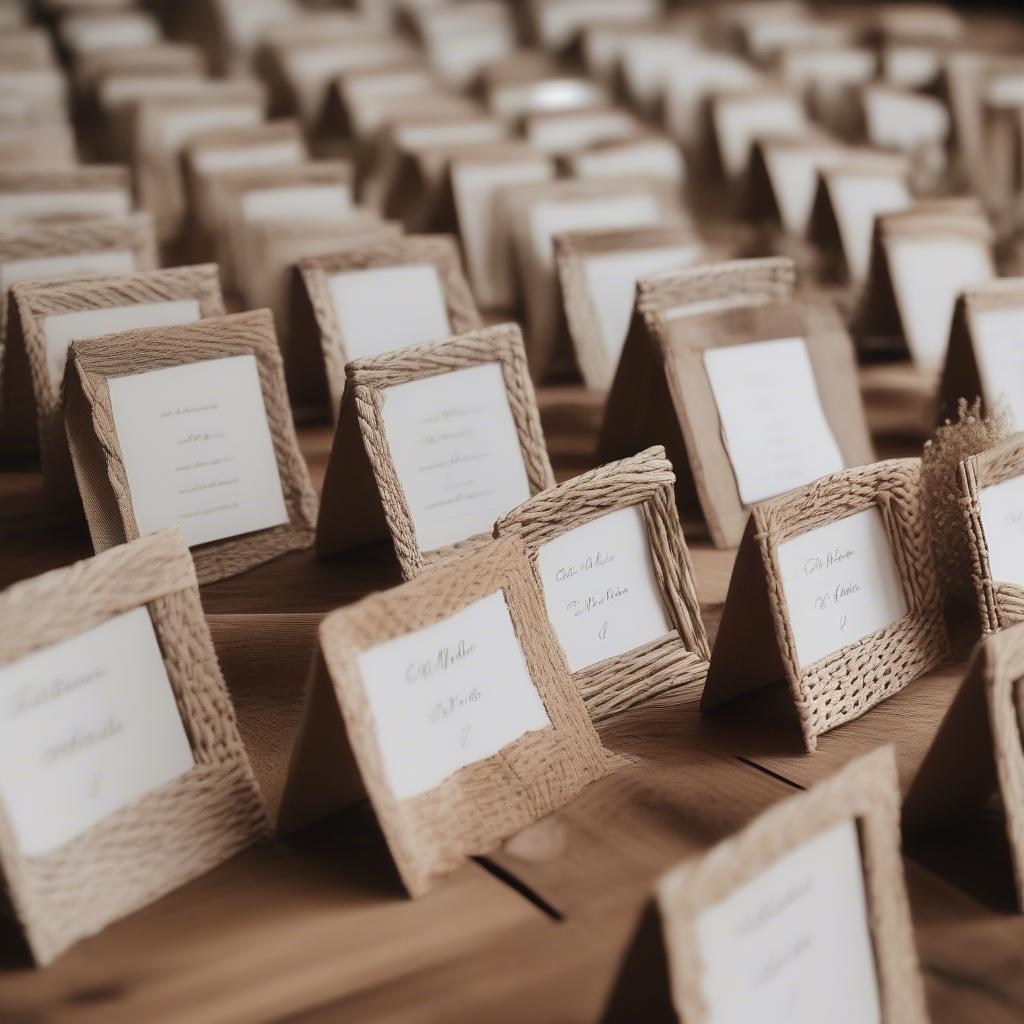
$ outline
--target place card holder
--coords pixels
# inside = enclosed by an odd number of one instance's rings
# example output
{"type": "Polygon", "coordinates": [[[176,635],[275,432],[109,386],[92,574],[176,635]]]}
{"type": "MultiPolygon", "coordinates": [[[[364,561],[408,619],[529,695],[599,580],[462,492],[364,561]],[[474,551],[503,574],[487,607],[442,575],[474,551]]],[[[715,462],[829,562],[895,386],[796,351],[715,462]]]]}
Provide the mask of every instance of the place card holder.
{"type": "Polygon", "coordinates": [[[76,942],[147,905],[270,835],[267,815],[243,745],[204,616],[191,557],[178,530],[167,529],[65,568],[17,584],[0,595],[0,672],[21,659],[73,638],[116,617],[140,608],[147,609],[193,761],[189,770],[118,809],[50,852],[32,857],[22,852],[7,811],[0,803],[0,852],[8,895],[36,964],[46,965],[76,942]]]}
{"type": "MultiPolygon", "coordinates": [[[[281,809],[278,832],[288,833],[368,794],[407,892],[417,898],[471,856],[484,854],[518,830],[569,802],[590,783],[610,773],[613,762],[594,731],[550,627],[522,544],[506,537],[436,567],[416,579],[329,614],[319,628],[319,641],[281,809]],[[473,682],[480,699],[477,721],[497,699],[518,702],[492,713],[516,716],[515,728],[500,727],[506,742],[461,755],[461,760],[435,772],[429,763],[418,765],[439,781],[413,794],[397,793],[397,757],[426,763],[437,751],[430,732],[439,728],[436,722],[414,723],[420,740],[405,752],[396,750],[392,735],[398,716],[383,710],[368,691],[383,680],[363,677],[364,656],[409,637],[411,658],[471,655],[474,642],[490,649],[503,642],[511,651],[492,658],[473,682]],[[487,629],[465,637],[467,617],[479,611],[482,601],[492,605],[487,629]],[[450,634],[437,637],[446,650],[430,649],[416,635],[452,620],[450,634]],[[497,690],[489,673],[512,673],[517,647],[522,656],[521,668],[497,690]],[[539,702],[527,727],[520,732],[521,704],[539,702]]],[[[417,713],[412,707],[403,713],[412,719],[417,713]]]]}
{"type": "Polygon", "coordinates": [[[993,229],[977,199],[971,197],[925,200],[902,212],[879,215],[875,220],[868,280],[851,328],[859,347],[870,349],[886,349],[908,355],[916,367],[938,378],[945,360],[956,301],[962,289],[996,278],[993,229]],[[923,266],[920,261],[929,251],[934,253],[929,265],[923,266]]]}
{"type": "Polygon", "coordinates": [[[648,290],[641,281],[638,308],[609,397],[598,448],[600,457],[615,457],[622,445],[663,441],[677,473],[677,497],[683,516],[702,518],[716,547],[734,547],[741,541],[749,510],[726,439],[721,413],[706,366],[706,352],[738,345],[794,339],[803,339],[814,393],[804,397],[816,402],[826,429],[832,433],[840,465],[853,466],[873,461],[874,453],[859,393],[853,347],[833,306],[810,296],[798,301],[794,266],[789,259],[767,258],[705,265],[667,276],[648,290]]]}
{"type": "Polygon", "coordinates": [[[897,459],[845,470],[753,507],[736,559],[701,702],[704,711],[784,678],[794,702],[806,751],[814,752],[820,735],[863,714],[939,663],[948,653],[949,643],[943,616],[943,599],[933,560],[927,521],[922,502],[920,459],[897,459]],[[791,609],[787,603],[778,547],[806,533],[872,509],[879,511],[906,612],[903,616],[805,665],[799,662],[791,609]]]}
{"type": "Polygon", "coordinates": [[[254,356],[285,516],[284,523],[201,543],[191,549],[198,579],[204,584],[238,574],[288,552],[311,546],[316,516],[316,496],[296,438],[284,380],[282,360],[269,310],[257,310],[160,329],[140,329],[72,343],[65,383],[65,422],[72,461],[94,549],[102,551],[140,536],[122,443],[118,436],[110,392],[110,381],[163,369],[246,355],[254,356]]]}
{"type": "MultiPolygon", "coordinates": [[[[478,532],[426,551],[421,546],[407,488],[416,481],[402,481],[386,430],[383,411],[388,389],[497,363],[515,437],[519,466],[503,466],[503,476],[521,470],[525,492],[509,502],[508,509],[555,483],[545,444],[533,387],[528,374],[520,330],[516,324],[501,324],[440,341],[403,349],[375,358],[347,364],[346,385],[324,481],[316,537],[316,552],[321,557],[390,537],[403,577],[408,579],[457,551],[488,543],[494,521],[505,509],[497,510],[478,532]]],[[[487,409],[493,408],[497,396],[477,395],[487,409]]],[[[412,428],[418,437],[424,433],[423,422],[412,428]]]]}
{"type": "Polygon", "coordinates": [[[556,262],[566,324],[578,367],[587,388],[606,392],[614,379],[620,352],[629,328],[637,279],[659,270],[678,269],[699,261],[704,253],[702,242],[690,227],[679,226],[593,231],[566,232],[555,237],[556,262]]]}
{"type": "MultiPolygon", "coordinates": [[[[590,662],[572,673],[592,720],[597,723],[663,695],[703,681],[710,655],[696,591],[693,568],[675,507],[673,470],[660,447],[652,447],[632,457],[596,468],[540,493],[499,519],[495,526],[495,537],[516,534],[525,544],[536,581],[551,615],[555,599],[577,600],[580,594],[556,588],[558,571],[540,566],[540,552],[550,543],[592,523],[591,530],[599,529],[599,521],[622,511],[635,510],[642,518],[645,551],[652,569],[651,589],[663,601],[664,633],[620,653],[594,661],[581,653],[581,659],[590,662]]],[[[620,564],[631,558],[627,538],[620,538],[623,547],[615,549],[616,538],[595,534],[572,549],[565,559],[578,566],[594,553],[588,542],[593,539],[599,553],[621,562],[612,572],[628,578],[627,591],[640,590],[642,573],[633,577],[634,565],[620,564]]],[[[655,621],[657,616],[645,606],[620,613],[655,621]]],[[[610,575],[601,580],[610,590],[617,582],[610,575]]],[[[587,573],[601,567],[587,565],[587,573]]]]}
{"type": "MultiPolygon", "coordinates": [[[[453,237],[445,235],[423,235],[384,240],[328,255],[302,258],[297,267],[304,287],[304,301],[293,305],[296,325],[288,369],[299,382],[322,395],[333,419],[337,417],[345,384],[345,366],[354,359],[372,357],[407,345],[439,340],[481,328],[482,323],[463,273],[458,249],[453,237]],[[338,304],[332,294],[332,279],[374,270],[399,272],[399,267],[436,278],[436,290],[423,283],[418,291],[424,301],[419,309],[403,304],[391,342],[384,349],[368,350],[375,343],[366,323],[359,324],[359,309],[351,309],[358,335],[346,340],[338,304]]],[[[366,296],[367,308],[362,311],[362,319],[385,314],[376,289],[366,296]]],[[[415,287],[412,278],[406,278],[406,287],[415,287]]]]}
{"type": "MultiPolygon", "coordinates": [[[[108,315],[105,329],[98,317],[108,310],[116,325],[128,306],[150,307],[150,314],[163,323],[171,314],[158,308],[194,306],[172,314],[182,320],[225,315],[216,266],[209,264],[117,275],[16,283],[10,293],[13,314],[8,331],[0,417],[0,440],[5,451],[17,451],[40,456],[45,488],[55,501],[74,492],[74,477],[69,458],[64,423],[62,389],[67,343],[49,339],[47,325],[48,318],[94,313],[94,325],[79,324],[77,338],[110,333],[112,324],[108,315]]],[[[147,313],[140,309],[139,316],[145,321],[147,313]]]]}
{"type": "MultiPolygon", "coordinates": [[[[777,865],[805,856],[814,843],[820,852],[817,862],[803,861],[802,869],[823,875],[844,865],[839,884],[853,884],[842,913],[860,932],[858,960],[851,957],[852,930],[843,930],[842,954],[813,960],[814,980],[821,983],[823,974],[848,983],[855,964],[863,989],[846,990],[845,999],[868,1000],[863,1019],[877,1019],[884,1024],[926,1024],[928,1017],[900,851],[899,789],[893,748],[888,746],[859,757],[807,791],[788,798],[766,811],[735,835],[663,874],[640,916],[638,927],[627,949],[602,1019],[603,1024],[628,1024],[633,1021],[699,1023],[712,1019],[709,998],[722,1002],[724,977],[721,965],[702,962],[702,947],[711,940],[701,926],[707,915],[751,888],[777,865]],[[848,828],[853,827],[853,851],[835,841],[850,843],[848,828]]],[[[763,914],[749,927],[764,929],[764,944],[737,934],[742,926],[718,930],[718,950],[743,949],[744,967],[754,955],[765,963],[764,978],[778,977],[772,967],[799,941],[800,957],[813,956],[815,929],[820,939],[836,926],[833,921],[802,915],[798,941],[768,900],[799,900],[796,885],[783,891],[781,877],[777,888],[764,888],[763,914]]],[[[757,1001],[766,1017],[784,1019],[786,1013],[770,983],[750,977],[753,969],[730,974],[731,995],[757,1001]]],[[[798,993],[809,987],[810,965],[786,964],[800,975],[791,979],[798,993]]],[[[824,898],[814,887],[802,899],[824,898]]],[[[837,1008],[819,1007],[824,1020],[837,1008]]],[[[837,992],[826,980],[825,991],[837,992]]]]}
{"type": "Polygon", "coordinates": [[[23,225],[48,222],[111,218],[127,215],[132,211],[131,177],[128,168],[118,165],[98,165],[87,167],[0,167],[0,231],[12,231],[23,225]]]}
{"type": "Polygon", "coordinates": [[[1024,913],[1024,746],[1021,739],[1024,728],[1024,695],[1021,684],[1024,673],[1024,624],[1019,623],[983,636],[973,651],[962,683],[917,771],[906,795],[903,808],[904,831],[909,835],[924,834],[935,828],[948,829],[958,823],[973,831],[977,814],[987,812],[993,794],[999,794],[1011,868],[1016,911],[1024,913]]]}

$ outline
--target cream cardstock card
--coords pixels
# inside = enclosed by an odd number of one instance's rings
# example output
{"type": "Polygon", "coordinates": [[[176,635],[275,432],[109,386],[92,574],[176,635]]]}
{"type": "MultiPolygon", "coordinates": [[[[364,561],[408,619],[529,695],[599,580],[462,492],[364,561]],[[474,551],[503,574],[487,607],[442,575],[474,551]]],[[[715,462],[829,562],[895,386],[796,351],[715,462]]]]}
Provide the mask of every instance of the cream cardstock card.
{"type": "Polygon", "coordinates": [[[804,338],[788,338],[706,349],[702,355],[721,425],[722,438],[732,464],[742,504],[749,505],[808,483],[817,478],[845,468],[840,448],[824,414],[804,338]]]}
{"type": "Polygon", "coordinates": [[[486,363],[397,385],[385,389],[382,414],[387,441],[411,512],[419,548],[427,552],[491,530],[497,518],[531,496],[531,489],[499,362],[486,363]]]}
{"type": "Polygon", "coordinates": [[[142,536],[169,525],[180,525],[189,547],[289,522],[254,355],[241,355],[179,365],[109,380],[110,400],[129,485],[132,507],[142,536]]]}
{"type": "Polygon", "coordinates": [[[587,288],[600,325],[601,339],[609,353],[613,367],[617,363],[626,338],[632,314],[637,280],[655,271],[691,265],[702,256],[701,247],[696,243],[692,245],[618,251],[586,257],[582,263],[587,288]]]}
{"type": "Polygon", "coordinates": [[[124,216],[131,212],[131,196],[127,190],[119,188],[40,191],[36,192],[24,190],[0,192],[0,229],[25,221],[74,217],[110,218],[124,216]]]}
{"type": "Polygon", "coordinates": [[[849,175],[834,175],[830,177],[830,196],[838,225],[842,247],[850,277],[856,281],[866,280],[869,270],[872,236],[876,216],[909,208],[912,200],[906,181],[902,177],[891,175],[871,175],[858,173],[849,175]]]}
{"type": "Polygon", "coordinates": [[[834,826],[788,852],[755,877],[700,914],[696,926],[707,1024],[735,1024],[755,1020],[770,1024],[881,1024],[883,1019],[867,907],[865,883],[856,821],[850,820],[834,826]]]}
{"type": "Polygon", "coordinates": [[[737,179],[747,171],[754,139],[760,135],[799,136],[807,131],[806,115],[795,96],[766,93],[731,97],[727,96],[719,97],[713,106],[713,114],[723,167],[728,177],[737,179]]]}
{"type": "Polygon", "coordinates": [[[652,560],[650,541],[641,506],[631,506],[608,513],[570,530],[540,546],[536,559],[548,614],[573,673],[606,659],[625,653],[672,632],[652,560]]]}
{"type": "Polygon", "coordinates": [[[111,273],[126,273],[135,270],[135,257],[132,249],[121,249],[86,252],[70,255],[8,260],[0,264],[0,297],[6,294],[11,285],[21,281],[36,280],[111,273]]]}
{"type": "Polygon", "coordinates": [[[965,287],[990,280],[997,274],[988,247],[984,242],[971,239],[930,237],[921,239],[901,238],[889,244],[889,268],[906,342],[914,361],[922,366],[940,369],[945,357],[956,298],[965,287]]]}
{"type": "Polygon", "coordinates": [[[484,760],[527,733],[552,725],[528,668],[510,616],[504,593],[499,590],[470,604],[440,621],[372,647],[356,655],[359,671],[368,698],[388,784],[395,798],[402,801],[431,791],[464,766],[484,760]]]}
{"type": "Polygon", "coordinates": [[[316,219],[346,216],[352,210],[352,197],[349,188],[338,184],[306,184],[250,190],[245,192],[240,201],[243,219],[248,222],[269,220],[316,219]]]}
{"type": "Polygon", "coordinates": [[[80,311],[46,316],[42,323],[46,345],[47,363],[54,386],[59,387],[63,377],[68,348],[72,340],[99,336],[137,328],[170,326],[197,321],[202,317],[199,299],[189,298],[80,311]]]}
{"type": "Polygon", "coordinates": [[[806,666],[903,618],[909,610],[880,511],[872,507],[808,531],[778,545],[777,556],[789,619],[800,667],[806,666]]]}
{"type": "Polygon", "coordinates": [[[1017,308],[987,309],[972,313],[971,322],[975,356],[986,406],[990,409],[1001,403],[1007,409],[1016,430],[1024,429],[1024,306],[1017,308]]]}
{"type": "Polygon", "coordinates": [[[0,794],[20,851],[27,856],[43,856],[61,847],[104,818],[148,792],[188,772],[195,764],[147,608],[143,605],[0,669],[0,794]]]}
{"type": "Polygon", "coordinates": [[[977,493],[988,554],[991,577],[994,581],[1024,586],[1024,477],[1015,477],[982,487],[977,493]]]}
{"type": "Polygon", "coordinates": [[[409,264],[348,271],[328,276],[327,283],[339,327],[344,340],[349,361],[378,355],[411,345],[447,338],[453,333],[437,268],[434,264],[409,264]]]}

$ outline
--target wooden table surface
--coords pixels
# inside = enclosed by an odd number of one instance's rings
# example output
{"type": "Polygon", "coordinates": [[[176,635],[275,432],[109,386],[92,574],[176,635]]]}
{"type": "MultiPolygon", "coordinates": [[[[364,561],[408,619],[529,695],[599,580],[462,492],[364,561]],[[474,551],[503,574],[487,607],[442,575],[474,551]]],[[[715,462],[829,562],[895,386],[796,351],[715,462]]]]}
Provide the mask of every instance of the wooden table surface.
{"type": "MultiPolygon", "coordinates": [[[[903,787],[909,783],[960,682],[970,638],[965,637],[955,658],[863,717],[821,738],[818,753],[806,756],[785,694],[776,686],[702,717],[696,689],[624,715],[601,730],[607,746],[625,756],[626,765],[559,812],[523,831],[490,856],[472,861],[417,902],[404,897],[369,805],[360,804],[287,840],[256,847],[75,948],[46,970],[30,969],[13,929],[0,944],[0,1021],[248,1021],[272,1018],[372,1022],[585,1022],[597,1019],[652,880],[676,861],[727,836],[772,803],[826,776],[850,758],[880,743],[894,743],[903,787]]],[[[203,589],[203,599],[246,740],[269,801],[279,794],[318,614],[400,580],[385,545],[319,563],[303,552],[203,589]]],[[[905,867],[932,1017],[936,1022],[1018,1022],[1024,1019],[1024,918],[1013,913],[1011,879],[996,806],[940,835],[907,838],[905,867]]],[[[83,526],[57,521],[41,506],[38,478],[29,468],[0,470],[0,586],[90,554],[83,526]]],[[[600,405],[579,387],[542,388],[539,397],[551,456],[560,480],[589,468],[600,405]]],[[[908,437],[921,417],[920,403],[899,400],[903,369],[875,367],[863,381],[880,455],[917,454],[921,442],[908,437]]],[[[698,523],[687,525],[704,618],[714,638],[734,555],[710,548],[698,523]]],[[[311,471],[319,483],[331,441],[328,427],[300,430],[311,471]]]]}

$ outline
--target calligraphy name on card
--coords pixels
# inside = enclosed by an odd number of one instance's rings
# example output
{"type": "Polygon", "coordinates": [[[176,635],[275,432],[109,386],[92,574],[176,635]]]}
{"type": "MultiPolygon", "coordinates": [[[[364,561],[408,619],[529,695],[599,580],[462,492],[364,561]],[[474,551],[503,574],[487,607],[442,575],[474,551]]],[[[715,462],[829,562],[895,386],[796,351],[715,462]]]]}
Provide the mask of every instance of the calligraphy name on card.
{"type": "Polygon", "coordinates": [[[462,271],[456,242],[448,235],[400,238],[352,248],[338,254],[302,259],[298,265],[320,340],[316,374],[325,379],[331,416],[337,416],[345,382],[345,365],[351,361],[374,357],[408,346],[447,338],[481,327],[481,321],[462,271]]]}
{"type": "Polygon", "coordinates": [[[846,470],[754,507],[738,553],[702,699],[705,710],[778,679],[785,679],[794,700],[806,749],[813,752],[819,735],[861,715],[927,671],[946,655],[949,645],[921,496],[920,460],[904,458],[846,470]]]}
{"type": "Polygon", "coordinates": [[[658,882],[628,950],[603,1018],[603,1024],[640,1020],[715,1024],[756,1019],[775,1024],[806,1024],[825,1019],[846,1024],[923,1024],[928,1018],[900,852],[898,780],[891,746],[855,759],[830,778],[764,812],[739,833],[669,871],[658,882]]]}
{"type": "Polygon", "coordinates": [[[0,596],[0,855],[12,902],[36,963],[45,964],[78,941],[219,864],[268,832],[268,820],[241,739],[203,614],[191,558],[178,530],[165,530],[76,564],[15,585],[0,596]]]}
{"type": "Polygon", "coordinates": [[[205,316],[222,316],[225,311],[214,264],[86,278],[19,282],[11,288],[12,318],[8,335],[9,368],[3,379],[4,444],[40,452],[45,480],[55,494],[72,479],[64,430],[61,391],[69,345],[73,339],[85,339],[132,329],[165,327],[195,321],[205,316]]]}
{"type": "Polygon", "coordinates": [[[675,509],[672,468],[661,448],[651,448],[633,457],[598,468],[536,495],[498,520],[494,535],[516,534],[524,541],[544,596],[546,611],[591,716],[596,721],[705,678],[709,651],[697,599],[691,562],[675,509]]]}
{"type": "Polygon", "coordinates": [[[561,806],[609,770],[610,765],[560,653],[521,542],[508,537],[430,569],[415,580],[330,614],[319,627],[319,648],[282,803],[280,830],[290,831],[352,799],[365,787],[405,886],[416,897],[472,855],[485,852],[532,821],[561,806]]]}
{"type": "Polygon", "coordinates": [[[345,392],[325,480],[317,529],[317,552],[325,555],[390,536],[404,577],[413,577],[427,564],[446,558],[454,549],[488,542],[496,519],[535,493],[554,484],[518,327],[506,324],[348,364],[345,392]]]}
{"type": "Polygon", "coordinates": [[[69,446],[94,546],[98,551],[173,524],[180,526],[194,552],[198,576],[203,583],[226,577],[311,543],[316,499],[296,438],[286,395],[282,364],[269,311],[262,310],[161,329],[136,330],[72,343],[65,417],[69,446]]]}

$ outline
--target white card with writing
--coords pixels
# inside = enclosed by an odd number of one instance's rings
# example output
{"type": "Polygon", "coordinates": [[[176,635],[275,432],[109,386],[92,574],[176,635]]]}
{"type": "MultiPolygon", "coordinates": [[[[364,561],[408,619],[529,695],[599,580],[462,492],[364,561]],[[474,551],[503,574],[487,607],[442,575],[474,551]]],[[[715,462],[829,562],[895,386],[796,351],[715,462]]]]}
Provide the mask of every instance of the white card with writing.
{"type": "Polygon", "coordinates": [[[195,764],[147,608],[141,606],[0,669],[0,796],[21,853],[40,857],[62,846],[119,809],[190,770],[195,764]]]}
{"type": "Polygon", "coordinates": [[[633,308],[637,279],[658,270],[690,266],[700,258],[702,251],[699,245],[695,244],[668,246],[651,249],[626,250],[586,257],[583,262],[583,271],[590,300],[597,314],[602,341],[610,356],[613,365],[617,363],[628,331],[633,308]]]}
{"type": "Polygon", "coordinates": [[[872,507],[801,534],[778,545],[777,556],[790,623],[800,666],[806,666],[903,618],[909,610],[885,526],[878,507],[872,507]]]}
{"type": "Polygon", "coordinates": [[[247,221],[278,219],[320,219],[347,215],[352,209],[351,192],[347,186],[338,184],[307,185],[252,189],[244,194],[241,201],[243,218],[247,221]]]}
{"type": "Polygon", "coordinates": [[[130,250],[106,250],[108,251],[86,252],[60,256],[13,259],[0,263],[0,297],[4,296],[11,285],[21,281],[63,278],[83,275],[132,272],[135,268],[134,253],[130,250]]]}
{"type": "Polygon", "coordinates": [[[180,365],[129,376],[111,378],[108,383],[115,426],[124,461],[135,518],[142,537],[171,524],[181,527],[189,547],[286,523],[288,519],[255,356],[248,354],[180,365]]]}
{"type": "Polygon", "coordinates": [[[537,561],[547,612],[573,673],[608,658],[632,650],[673,631],[656,577],[646,525],[641,506],[631,506],[607,514],[572,529],[539,547],[537,561]]]}
{"type": "Polygon", "coordinates": [[[945,357],[956,299],[965,287],[985,282],[997,275],[988,247],[982,241],[953,238],[910,238],[892,242],[889,252],[889,268],[906,342],[915,363],[925,367],[940,369],[945,357]]]}
{"type": "Polygon", "coordinates": [[[345,345],[347,360],[354,360],[377,355],[412,345],[446,338],[453,334],[437,268],[432,263],[372,268],[329,275],[327,281],[335,314],[345,345]]]}
{"type": "Polygon", "coordinates": [[[906,181],[900,176],[859,174],[837,175],[831,178],[830,195],[839,230],[841,243],[850,277],[856,281],[866,280],[869,271],[872,237],[876,216],[909,208],[912,200],[906,181]]]}
{"type": "Polygon", "coordinates": [[[49,315],[43,319],[42,325],[46,346],[47,363],[51,380],[55,386],[59,386],[63,377],[68,347],[73,340],[89,338],[138,328],[171,326],[201,320],[200,304],[198,299],[178,299],[49,315]]]}
{"type": "Polygon", "coordinates": [[[742,503],[750,505],[801,486],[844,468],[843,456],[823,410],[804,338],[788,338],[705,349],[704,364],[720,419],[723,442],[728,453],[742,503]]]}
{"type": "Polygon", "coordinates": [[[736,179],[747,172],[754,140],[759,136],[771,135],[793,137],[804,134],[807,130],[807,118],[803,109],[794,97],[765,94],[721,99],[713,105],[713,115],[722,163],[728,177],[736,179]]]}
{"type": "Polygon", "coordinates": [[[498,591],[470,604],[441,621],[370,648],[357,656],[359,671],[369,701],[389,787],[398,800],[410,799],[435,788],[460,769],[489,757],[527,733],[549,727],[550,719],[530,674],[502,591],[498,591]]]}
{"type": "Polygon", "coordinates": [[[880,997],[867,911],[866,894],[857,827],[853,820],[833,827],[779,858],[776,862],[699,916],[696,929],[701,967],[701,985],[707,1010],[707,1024],[822,1024],[882,1024],[880,997]]]}
{"type": "Polygon", "coordinates": [[[387,440],[413,519],[418,543],[422,551],[434,550],[482,533],[490,533],[497,518],[531,496],[519,438],[509,405],[500,363],[487,363],[386,388],[382,411],[387,440]]]}
{"type": "Polygon", "coordinates": [[[1019,308],[992,309],[976,312],[971,318],[975,355],[986,406],[992,409],[1000,403],[1007,409],[1016,430],[1024,429],[1024,304],[1019,308]]]}
{"type": "Polygon", "coordinates": [[[30,192],[24,191],[0,193],[0,228],[8,228],[20,222],[43,219],[76,218],[116,218],[131,213],[131,197],[125,189],[84,189],[80,191],[64,190],[30,192]]]}
{"type": "Polygon", "coordinates": [[[979,504],[992,580],[1024,586],[1024,477],[1016,477],[981,488],[979,492],[979,504]]]}

